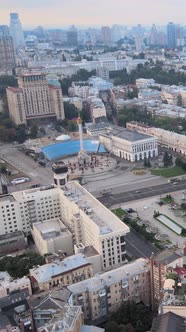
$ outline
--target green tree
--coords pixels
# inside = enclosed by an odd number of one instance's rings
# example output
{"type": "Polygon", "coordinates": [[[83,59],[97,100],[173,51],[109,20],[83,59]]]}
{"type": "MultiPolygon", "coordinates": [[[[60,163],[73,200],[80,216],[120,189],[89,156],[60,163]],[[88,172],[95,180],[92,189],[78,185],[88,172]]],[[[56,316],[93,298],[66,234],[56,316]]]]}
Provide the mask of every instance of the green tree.
{"type": "Polygon", "coordinates": [[[173,163],[172,156],[170,153],[169,155],[167,151],[165,151],[163,160],[164,166],[165,167],[172,166],[173,163]]]}
{"type": "Polygon", "coordinates": [[[33,125],[32,126],[30,132],[30,137],[32,138],[36,138],[37,137],[38,129],[37,125],[35,124],[33,125]]]}
{"type": "Polygon", "coordinates": [[[75,106],[73,106],[75,105],[68,102],[64,102],[64,106],[65,118],[69,120],[74,119],[72,118],[76,118],[78,117],[78,113],[75,106]]]}
{"type": "Polygon", "coordinates": [[[24,125],[19,125],[16,131],[16,139],[19,143],[23,143],[26,139],[27,137],[26,130],[26,126],[24,125]]]}
{"type": "Polygon", "coordinates": [[[76,131],[77,127],[77,126],[73,121],[69,121],[68,126],[68,130],[72,132],[76,131]]]}

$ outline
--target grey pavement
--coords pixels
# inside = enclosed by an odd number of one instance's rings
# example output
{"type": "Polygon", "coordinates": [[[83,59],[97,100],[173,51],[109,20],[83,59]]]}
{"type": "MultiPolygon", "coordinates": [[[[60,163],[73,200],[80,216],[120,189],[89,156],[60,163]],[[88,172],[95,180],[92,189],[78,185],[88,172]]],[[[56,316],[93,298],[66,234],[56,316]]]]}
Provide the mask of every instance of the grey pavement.
{"type": "Polygon", "coordinates": [[[49,168],[45,168],[39,165],[31,158],[15,148],[7,146],[6,149],[0,149],[0,158],[3,159],[9,163],[27,176],[31,179],[31,182],[24,183],[20,185],[12,186],[8,186],[9,192],[11,192],[16,190],[22,190],[26,188],[28,188],[29,185],[38,183],[42,185],[51,184],[53,181],[53,177],[52,170],[49,168]]]}
{"type": "Polygon", "coordinates": [[[133,258],[139,258],[141,257],[148,258],[153,254],[151,253],[156,253],[159,251],[157,247],[156,247],[152,244],[146,241],[138,235],[135,231],[131,229],[129,233],[125,236],[126,244],[126,250],[128,255],[133,258]]]}

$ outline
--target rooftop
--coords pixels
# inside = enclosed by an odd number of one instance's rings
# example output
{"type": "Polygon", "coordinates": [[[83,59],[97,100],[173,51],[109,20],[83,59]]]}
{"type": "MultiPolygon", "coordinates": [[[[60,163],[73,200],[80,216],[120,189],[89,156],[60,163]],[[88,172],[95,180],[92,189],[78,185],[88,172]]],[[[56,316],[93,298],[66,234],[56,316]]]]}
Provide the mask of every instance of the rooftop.
{"type": "Polygon", "coordinates": [[[185,332],[185,318],[179,316],[171,312],[168,312],[168,313],[161,315],[160,315],[153,320],[153,323],[151,329],[152,332],[185,332]]]}
{"type": "Polygon", "coordinates": [[[141,258],[130,263],[108,272],[100,274],[96,276],[91,278],[72,285],[68,286],[68,289],[74,294],[78,294],[84,292],[85,290],[94,291],[99,290],[103,288],[112,284],[117,283],[122,280],[126,281],[130,278],[139,274],[139,273],[143,273],[149,271],[149,268],[148,263],[145,259],[141,258]]]}
{"type": "Polygon", "coordinates": [[[157,253],[157,254],[153,256],[153,260],[156,262],[160,263],[161,264],[168,264],[180,258],[182,256],[180,255],[173,250],[167,249],[162,251],[161,251],[157,253]]]}
{"type": "Polygon", "coordinates": [[[6,202],[4,201],[10,202],[14,202],[15,200],[15,199],[12,195],[6,194],[8,195],[0,195],[0,202],[6,202]]]}
{"type": "Polygon", "coordinates": [[[149,135],[148,135],[132,130],[126,129],[128,128],[124,128],[117,126],[113,126],[113,128],[111,128],[105,133],[101,135],[106,136],[112,137],[112,136],[120,138],[127,140],[131,142],[139,141],[140,140],[144,140],[149,139],[154,137],[149,135]]]}
{"type": "Polygon", "coordinates": [[[106,235],[113,232],[118,232],[118,234],[123,235],[129,232],[129,227],[124,223],[108,209],[101,203],[83,187],[78,183],[73,181],[70,182],[64,187],[60,190],[63,190],[65,196],[67,196],[69,200],[75,203],[79,208],[79,217],[82,213],[89,215],[91,219],[99,228],[99,235],[106,235]]]}
{"type": "Polygon", "coordinates": [[[49,240],[52,238],[53,238],[70,235],[71,234],[69,230],[67,228],[62,222],[59,218],[55,218],[44,222],[34,223],[33,227],[39,230],[41,235],[44,240],[49,240]]]}
{"type": "Polygon", "coordinates": [[[50,280],[56,276],[65,274],[71,271],[81,268],[81,267],[91,265],[88,260],[84,255],[80,253],[80,254],[73,255],[61,261],[59,260],[54,261],[54,262],[37,267],[30,270],[30,274],[39,282],[42,283],[50,281],[50,280]]]}
{"type": "Polygon", "coordinates": [[[0,236],[0,241],[7,240],[12,238],[16,238],[22,236],[24,237],[24,233],[21,231],[18,231],[14,232],[6,234],[0,236]]]}

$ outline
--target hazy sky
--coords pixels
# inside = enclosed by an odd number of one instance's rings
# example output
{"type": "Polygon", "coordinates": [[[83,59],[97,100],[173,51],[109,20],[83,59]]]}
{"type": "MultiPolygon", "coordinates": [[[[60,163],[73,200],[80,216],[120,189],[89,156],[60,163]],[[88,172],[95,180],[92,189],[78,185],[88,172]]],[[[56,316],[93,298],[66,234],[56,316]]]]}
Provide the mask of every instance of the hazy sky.
{"type": "Polygon", "coordinates": [[[143,24],[150,24],[154,23],[161,24],[165,24],[169,21],[186,24],[186,0],[106,0],[0,0],[0,24],[9,24],[9,12],[19,12],[22,23],[24,27],[28,27],[40,25],[47,26],[59,26],[75,24],[82,25],[103,25],[120,24],[127,25],[140,23],[143,24]]]}

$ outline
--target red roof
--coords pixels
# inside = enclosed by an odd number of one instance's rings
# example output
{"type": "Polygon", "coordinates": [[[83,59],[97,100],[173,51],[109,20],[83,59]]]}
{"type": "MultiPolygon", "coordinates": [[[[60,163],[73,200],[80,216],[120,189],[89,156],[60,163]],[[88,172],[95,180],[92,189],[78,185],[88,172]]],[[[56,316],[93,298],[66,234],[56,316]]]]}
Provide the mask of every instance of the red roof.
{"type": "Polygon", "coordinates": [[[7,91],[8,90],[14,93],[21,92],[22,92],[22,89],[17,87],[7,87],[7,91]]]}
{"type": "Polygon", "coordinates": [[[173,270],[179,275],[186,275],[186,269],[181,267],[178,267],[173,270]]]}

